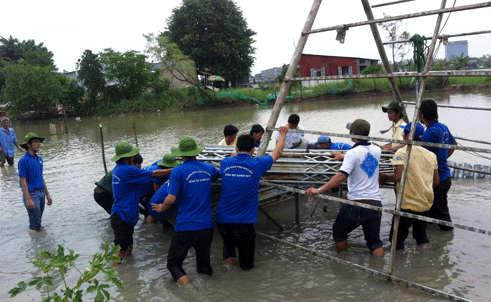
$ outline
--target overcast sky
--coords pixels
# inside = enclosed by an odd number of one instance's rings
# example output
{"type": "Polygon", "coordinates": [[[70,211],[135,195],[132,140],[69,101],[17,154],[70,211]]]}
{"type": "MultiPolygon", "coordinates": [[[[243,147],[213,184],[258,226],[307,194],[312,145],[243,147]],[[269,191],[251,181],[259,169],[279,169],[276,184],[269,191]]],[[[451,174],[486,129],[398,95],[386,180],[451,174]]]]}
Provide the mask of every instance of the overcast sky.
{"type": "MultiPolygon", "coordinates": [[[[137,1],[87,0],[83,1],[37,0],[25,0],[23,1],[2,1],[0,8],[0,36],[7,38],[11,36],[20,40],[34,39],[36,43],[43,43],[54,55],[55,63],[60,71],[74,71],[76,62],[87,48],[97,53],[108,47],[123,52],[129,50],[144,51],[146,43],[142,33],[159,33],[165,29],[167,19],[171,14],[173,9],[181,4],[181,0],[162,0],[158,1],[144,0],[137,1]]],[[[256,32],[254,47],[256,48],[255,63],[252,69],[253,74],[269,68],[282,66],[289,63],[313,1],[273,0],[236,0],[237,5],[241,9],[249,27],[256,32]]],[[[303,53],[339,56],[350,56],[380,59],[369,26],[362,26],[348,29],[345,43],[341,44],[335,40],[335,31],[310,35],[303,53]]],[[[360,0],[324,0],[321,5],[313,29],[366,20],[360,0]]],[[[442,33],[453,34],[487,30],[491,30],[491,8],[486,8],[452,13],[442,33]]],[[[385,13],[393,16],[440,8],[441,0],[417,0],[412,2],[372,9],[376,18],[381,18],[385,13]]],[[[469,56],[480,56],[491,53],[491,34],[452,38],[450,41],[469,40],[469,56]]],[[[406,19],[406,29],[412,34],[432,36],[437,15],[419,18],[406,19]]],[[[459,6],[485,2],[471,0],[448,0],[447,7],[453,6],[454,1],[459,6]]],[[[393,0],[371,0],[371,5],[395,1],[393,0]]],[[[438,53],[436,58],[444,58],[444,49],[443,44],[438,53]]],[[[386,34],[381,31],[383,41],[386,34]]],[[[411,51],[406,58],[413,56],[411,51]]]]}

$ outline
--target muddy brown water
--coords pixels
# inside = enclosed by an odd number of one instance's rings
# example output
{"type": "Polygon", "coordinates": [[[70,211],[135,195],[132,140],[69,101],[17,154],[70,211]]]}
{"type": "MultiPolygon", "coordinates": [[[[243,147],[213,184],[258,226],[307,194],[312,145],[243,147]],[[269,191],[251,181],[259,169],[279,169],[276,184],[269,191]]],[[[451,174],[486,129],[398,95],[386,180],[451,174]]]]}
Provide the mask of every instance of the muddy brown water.
{"type": "MultiPolygon", "coordinates": [[[[40,154],[45,162],[45,176],[54,204],[45,210],[42,232],[33,236],[27,235],[28,219],[22,200],[16,166],[0,169],[1,244],[0,255],[0,301],[24,301],[41,300],[38,291],[30,291],[9,300],[8,289],[41,273],[30,262],[40,249],[54,251],[58,244],[73,249],[82,256],[76,262],[83,270],[94,253],[101,252],[106,241],[112,242],[113,236],[108,215],[93,200],[94,183],[104,175],[101,153],[99,123],[103,126],[106,156],[109,170],[115,165],[109,160],[114,154],[114,146],[119,141],[135,142],[132,123],[135,123],[144,163],[148,165],[159,159],[185,135],[194,136],[201,145],[217,143],[222,139],[222,126],[232,123],[246,134],[254,123],[266,124],[273,108],[253,106],[189,112],[144,114],[71,120],[67,123],[69,134],[62,133],[62,122],[56,122],[58,135],[49,135],[49,123],[13,124],[19,140],[30,130],[46,137],[40,154]]],[[[110,288],[111,300],[118,301],[415,301],[441,301],[445,299],[418,290],[391,283],[362,271],[316,257],[294,248],[259,237],[257,241],[256,268],[247,272],[225,266],[221,259],[221,240],[219,234],[215,234],[211,253],[214,275],[210,277],[196,274],[194,251],[190,252],[184,266],[193,281],[191,286],[177,287],[166,269],[166,255],[173,232],[158,225],[145,226],[141,219],[136,227],[134,256],[117,268],[125,289],[110,288]]],[[[476,301],[490,301],[491,237],[458,229],[444,234],[431,225],[428,231],[432,246],[426,249],[418,248],[412,238],[407,238],[405,251],[397,253],[394,274],[404,279],[476,301]]],[[[334,247],[331,230],[339,204],[323,201],[313,217],[309,216],[317,200],[302,197],[300,210],[301,224],[294,224],[294,202],[284,202],[265,209],[286,229],[280,233],[259,213],[258,230],[321,252],[377,270],[388,270],[390,245],[388,239],[391,215],[383,214],[381,234],[387,254],[384,258],[378,259],[370,256],[365,245],[361,228],[349,235],[350,250],[337,256],[334,247]]],[[[278,124],[285,123],[290,113],[298,113],[305,129],[347,134],[346,123],[357,118],[366,119],[372,124],[372,136],[391,137],[388,133],[381,136],[378,131],[390,128],[390,123],[380,107],[389,103],[391,98],[384,97],[287,104],[282,111],[278,124]]],[[[449,195],[450,209],[454,222],[490,230],[491,203],[490,199],[491,179],[454,179],[449,195]]],[[[477,140],[490,141],[491,112],[440,108],[440,121],[448,125],[453,135],[477,140]]],[[[428,94],[440,104],[491,108],[491,92],[477,93],[428,94]]],[[[491,165],[491,160],[457,150],[450,160],[475,164],[491,165]]],[[[394,191],[382,190],[382,200],[385,207],[393,208],[395,203],[394,191]]],[[[73,285],[78,277],[75,271],[69,271],[67,283],[73,285]]],[[[61,278],[54,278],[57,289],[63,288],[61,278]]],[[[332,137],[333,141],[351,142],[347,139],[332,137]]],[[[488,148],[482,145],[460,142],[464,145],[488,148]]],[[[409,106],[408,113],[412,119],[413,107],[409,106]]],[[[307,139],[316,139],[315,135],[307,135],[307,139]]],[[[87,295],[86,300],[92,300],[93,296],[87,295]]]]}

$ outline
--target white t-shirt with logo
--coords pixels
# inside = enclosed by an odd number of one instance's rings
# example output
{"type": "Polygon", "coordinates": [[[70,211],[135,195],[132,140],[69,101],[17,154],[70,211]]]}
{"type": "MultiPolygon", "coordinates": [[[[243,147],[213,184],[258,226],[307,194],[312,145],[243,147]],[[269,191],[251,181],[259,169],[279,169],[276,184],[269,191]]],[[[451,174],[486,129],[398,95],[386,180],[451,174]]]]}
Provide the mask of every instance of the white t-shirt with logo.
{"type": "Polygon", "coordinates": [[[360,200],[367,199],[380,201],[379,180],[379,165],[381,153],[380,147],[367,143],[368,144],[361,143],[363,144],[357,144],[350,150],[346,152],[340,171],[348,175],[348,194],[347,196],[349,200],[360,200]]]}

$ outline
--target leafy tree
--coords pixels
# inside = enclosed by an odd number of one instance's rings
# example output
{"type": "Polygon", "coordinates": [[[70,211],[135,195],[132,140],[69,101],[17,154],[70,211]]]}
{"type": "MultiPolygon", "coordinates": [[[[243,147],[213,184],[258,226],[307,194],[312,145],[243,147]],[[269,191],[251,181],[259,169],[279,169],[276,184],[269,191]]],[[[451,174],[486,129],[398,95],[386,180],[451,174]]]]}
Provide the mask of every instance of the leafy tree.
{"type": "Polygon", "coordinates": [[[25,40],[21,42],[17,39],[12,37],[6,38],[0,36],[0,92],[5,84],[5,76],[2,69],[9,63],[15,64],[21,62],[28,65],[43,67],[49,67],[53,70],[56,70],[53,58],[53,53],[46,48],[42,43],[36,44],[34,40],[25,40]]]}
{"type": "MultiPolygon", "coordinates": [[[[401,28],[406,25],[402,20],[397,20],[395,21],[382,23],[378,25],[387,33],[386,38],[388,42],[394,42],[400,40],[407,40],[412,36],[406,31],[401,28]]],[[[409,51],[408,43],[399,43],[395,44],[390,44],[389,46],[392,51],[393,71],[398,71],[397,67],[397,63],[396,57],[399,57],[399,62],[402,62],[409,51]]],[[[391,16],[384,13],[384,19],[391,16]]]]}
{"type": "Polygon", "coordinates": [[[120,91],[125,99],[135,99],[143,93],[147,89],[151,75],[151,65],[146,60],[146,55],[140,54],[136,51],[133,50],[122,53],[115,51],[109,48],[110,49],[104,49],[104,52],[100,54],[100,60],[104,67],[105,75],[107,82],[116,81],[120,91]]]}
{"type": "Polygon", "coordinates": [[[460,56],[452,56],[450,60],[449,59],[449,64],[451,68],[451,69],[456,70],[466,69],[469,64],[469,60],[470,60],[469,56],[464,56],[464,52],[463,54],[462,52],[460,56]]]}
{"type": "Polygon", "coordinates": [[[41,67],[24,64],[15,64],[9,63],[3,69],[5,77],[5,99],[11,103],[11,107],[13,111],[18,113],[35,110],[45,111],[54,106],[59,102],[61,95],[61,84],[58,75],[54,73],[51,67],[41,67]]]}
{"type": "Polygon", "coordinates": [[[77,112],[80,106],[80,102],[84,94],[84,89],[78,85],[76,80],[67,77],[61,74],[56,74],[60,83],[60,89],[61,87],[60,95],[59,104],[63,105],[66,108],[73,108],[77,112]]]}
{"type": "Polygon", "coordinates": [[[172,15],[167,21],[168,30],[164,34],[181,49],[183,53],[195,61],[198,68],[222,76],[235,86],[236,82],[248,76],[254,61],[253,55],[256,49],[252,45],[254,41],[252,37],[257,33],[249,29],[240,9],[230,0],[183,0],[182,6],[174,8],[172,15]]]}
{"type": "Polygon", "coordinates": [[[106,84],[103,72],[103,67],[99,59],[98,55],[87,49],[84,52],[82,56],[77,63],[78,77],[77,75],[78,80],[82,82],[84,86],[88,93],[89,98],[92,102],[96,100],[97,95],[102,94],[104,90],[106,84]]]}

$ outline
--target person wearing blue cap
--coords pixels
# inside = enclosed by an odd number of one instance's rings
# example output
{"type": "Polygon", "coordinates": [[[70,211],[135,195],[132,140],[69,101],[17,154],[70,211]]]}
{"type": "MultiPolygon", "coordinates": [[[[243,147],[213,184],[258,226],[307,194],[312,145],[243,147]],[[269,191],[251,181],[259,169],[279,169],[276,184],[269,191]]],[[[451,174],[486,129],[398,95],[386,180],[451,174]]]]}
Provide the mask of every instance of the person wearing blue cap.
{"type": "Polygon", "coordinates": [[[336,143],[333,143],[330,138],[330,137],[326,135],[323,135],[318,137],[317,142],[313,143],[309,143],[308,148],[309,149],[314,149],[335,150],[350,150],[351,146],[348,144],[340,142],[336,143]]]}
{"type": "MultiPolygon", "coordinates": [[[[411,149],[411,154],[408,166],[407,176],[403,194],[401,208],[402,212],[428,217],[434,199],[433,188],[439,184],[438,165],[436,155],[430,151],[420,146],[413,145],[411,149]]],[[[412,218],[401,216],[396,247],[397,251],[404,249],[404,242],[409,233],[409,227],[413,227],[412,234],[418,245],[423,246],[431,245],[426,232],[427,222],[412,218]]],[[[380,183],[384,184],[388,181],[397,182],[397,191],[402,190],[399,183],[403,174],[404,162],[407,151],[407,145],[395,152],[393,159],[393,165],[395,168],[395,174],[390,174],[380,173],[380,183]]],[[[421,141],[424,132],[424,128],[421,124],[417,123],[413,141],[421,141]]],[[[412,122],[404,126],[399,126],[403,131],[403,139],[408,141],[412,122]]],[[[394,219],[393,220],[390,235],[390,241],[392,238],[394,219]]]]}

